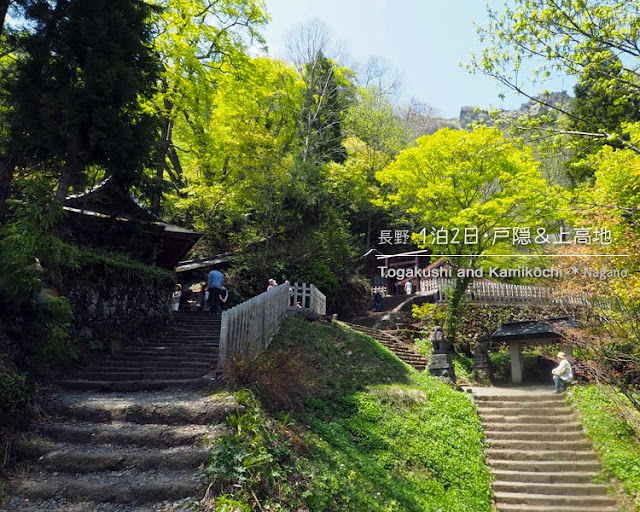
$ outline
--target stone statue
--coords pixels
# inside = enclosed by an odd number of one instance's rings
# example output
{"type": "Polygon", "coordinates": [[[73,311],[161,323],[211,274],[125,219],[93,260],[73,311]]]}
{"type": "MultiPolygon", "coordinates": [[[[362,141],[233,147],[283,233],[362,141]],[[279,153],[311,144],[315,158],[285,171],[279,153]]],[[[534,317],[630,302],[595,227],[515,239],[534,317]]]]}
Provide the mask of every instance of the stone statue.
{"type": "Polygon", "coordinates": [[[433,348],[433,354],[443,354],[447,352],[447,344],[444,336],[444,332],[442,326],[435,326],[432,331],[431,337],[431,341],[433,348]]]}

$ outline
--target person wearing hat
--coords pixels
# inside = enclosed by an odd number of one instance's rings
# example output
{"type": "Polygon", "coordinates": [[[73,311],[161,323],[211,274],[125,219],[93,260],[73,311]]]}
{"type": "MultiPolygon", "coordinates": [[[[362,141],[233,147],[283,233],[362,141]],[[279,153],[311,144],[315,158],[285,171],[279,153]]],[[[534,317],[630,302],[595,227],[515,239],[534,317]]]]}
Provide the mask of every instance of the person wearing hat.
{"type": "Polygon", "coordinates": [[[554,393],[561,393],[565,391],[567,384],[573,380],[573,372],[570,364],[564,352],[561,351],[556,355],[559,360],[559,365],[552,370],[552,372],[554,383],[554,393]]]}
{"type": "Polygon", "coordinates": [[[269,279],[268,284],[267,291],[268,291],[276,287],[277,287],[277,283],[275,279],[269,279]]]}

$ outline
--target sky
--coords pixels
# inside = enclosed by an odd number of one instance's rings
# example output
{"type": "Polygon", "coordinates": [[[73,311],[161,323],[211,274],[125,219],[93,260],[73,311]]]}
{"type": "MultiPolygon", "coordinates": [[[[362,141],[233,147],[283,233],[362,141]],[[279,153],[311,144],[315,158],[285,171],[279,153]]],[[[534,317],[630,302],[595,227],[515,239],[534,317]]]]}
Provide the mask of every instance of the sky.
{"type": "MultiPolygon", "coordinates": [[[[441,117],[458,117],[461,106],[479,106],[483,108],[517,108],[528,99],[500,88],[499,84],[489,77],[467,73],[459,64],[468,62],[472,53],[481,49],[473,22],[483,24],[486,20],[486,4],[500,11],[504,0],[366,0],[264,0],[272,19],[265,32],[270,55],[277,58],[287,58],[286,44],[287,36],[298,26],[315,18],[325,23],[330,30],[333,38],[343,46],[353,61],[363,63],[369,58],[375,56],[383,58],[400,76],[405,99],[412,97],[435,108],[441,117]],[[507,94],[503,101],[499,96],[500,92],[507,94]]],[[[556,91],[563,90],[571,92],[573,84],[571,80],[565,79],[538,87],[556,91]]]]}

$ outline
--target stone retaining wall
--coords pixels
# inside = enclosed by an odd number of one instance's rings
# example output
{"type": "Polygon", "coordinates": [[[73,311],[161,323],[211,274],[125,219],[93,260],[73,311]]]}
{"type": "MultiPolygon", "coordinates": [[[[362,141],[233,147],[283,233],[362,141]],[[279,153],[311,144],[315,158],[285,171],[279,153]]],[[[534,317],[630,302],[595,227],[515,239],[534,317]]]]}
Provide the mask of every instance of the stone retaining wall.
{"type": "Polygon", "coordinates": [[[167,326],[171,321],[169,305],[170,288],[156,288],[137,285],[95,286],[88,283],[77,284],[65,294],[71,305],[73,312],[73,327],[76,337],[91,344],[95,343],[96,347],[103,346],[107,351],[114,352],[120,350],[125,343],[138,343],[146,336],[167,326]]]}

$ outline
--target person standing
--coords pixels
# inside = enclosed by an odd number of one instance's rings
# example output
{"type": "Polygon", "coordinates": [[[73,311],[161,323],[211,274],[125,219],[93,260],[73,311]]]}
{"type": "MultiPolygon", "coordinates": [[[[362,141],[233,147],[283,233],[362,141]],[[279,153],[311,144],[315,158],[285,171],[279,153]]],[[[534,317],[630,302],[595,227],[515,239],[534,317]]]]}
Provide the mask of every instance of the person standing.
{"type": "Polygon", "coordinates": [[[404,288],[406,295],[411,295],[413,290],[413,285],[411,281],[406,281],[404,288]]]}
{"type": "Polygon", "coordinates": [[[377,290],[374,296],[374,300],[375,310],[377,311],[381,311],[382,307],[383,298],[381,293],[377,290]]]}
{"type": "Polygon", "coordinates": [[[170,302],[171,310],[176,313],[179,309],[180,302],[182,294],[181,285],[179,284],[175,284],[174,289],[172,293],[170,302]]]}
{"type": "Polygon", "coordinates": [[[229,297],[229,293],[227,288],[223,286],[221,288],[221,292],[219,298],[221,302],[222,306],[221,307],[221,312],[224,308],[225,303],[226,304],[229,297]]]}
{"type": "Polygon", "coordinates": [[[573,380],[573,371],[569,362],[566,358],[565,352],[560,351],[557,355],[560,364],[552,370],[552,372],[554,383],[554,393],[561,393],[566,390],[567,384],[573,380]]]}
{"type": "Polygon", "coordinates": [[[276,280],[274,279],[269,279],[268,284],[267,291],[268,291],[278,286],[276,280]]]}
{"type": "Polygon", "coordinates": [[[220,314],[222,311],[222,303],[219,296],[222,294],[222,290],[224,279],[223,273],[219,269],[215,269],[210,271],[207,278],[207,285],[209,292],[209,301],[212,314],[220,314]]]}

